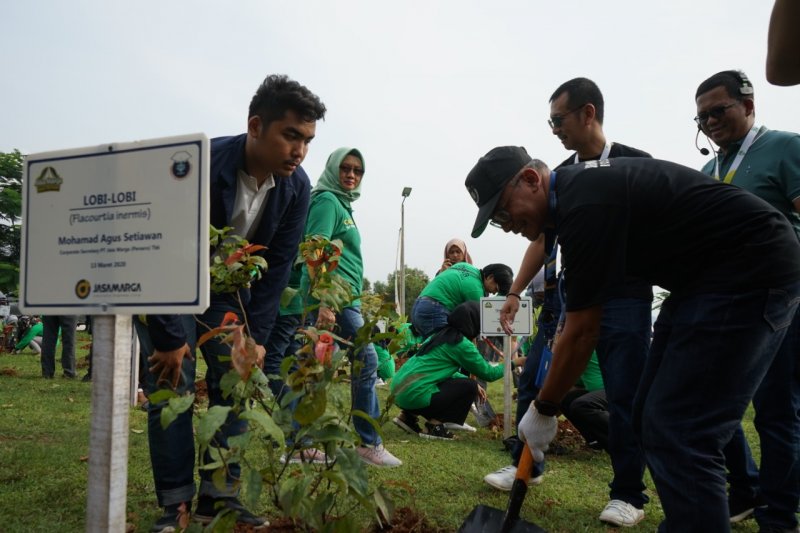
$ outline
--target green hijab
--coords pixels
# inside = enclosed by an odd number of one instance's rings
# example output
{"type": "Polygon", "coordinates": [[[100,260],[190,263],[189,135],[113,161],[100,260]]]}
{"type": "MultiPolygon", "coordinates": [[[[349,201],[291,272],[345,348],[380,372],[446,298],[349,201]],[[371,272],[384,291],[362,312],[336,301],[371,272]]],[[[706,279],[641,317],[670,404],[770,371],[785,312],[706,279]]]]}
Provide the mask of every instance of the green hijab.
{"type": "Polygon", "coordinates": [[[350,209],[350,203],[356,200],[360,197],[360,190],[363,178],[355,189],[348,191],[341,186],[339,178],[339,167],[345,158],[349,155],[353,155],[357,157],[361,160],[362,167],[366,170],[363,156],[359,150],[355,148],[342,147],[337,149],[332,152],[328,159],[324,170],[317,182],[311,193],[313,198],[313,196],[322,192],[331,192],[339,199],[346,208],[350,209]]]}

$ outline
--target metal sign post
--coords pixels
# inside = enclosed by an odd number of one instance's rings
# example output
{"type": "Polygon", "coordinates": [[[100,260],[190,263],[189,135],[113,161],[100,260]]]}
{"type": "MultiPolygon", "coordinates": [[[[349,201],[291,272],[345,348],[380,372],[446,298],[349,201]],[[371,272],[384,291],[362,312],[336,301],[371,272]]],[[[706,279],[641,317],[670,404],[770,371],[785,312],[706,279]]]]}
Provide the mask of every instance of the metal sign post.
{"type": "MultiPolygon", "coordinates": [[[[504,439],[510,437],[512,433],[512,395],[513,383],[511,365],[512,352],[511,345],[511,337],[505,334],[500,323],[500,312],[505,302],[504,296],[482,298],[480,302],[481,310],[481,334],[489,336],[504,336],[504,406],[503,435],[504,439]]],[[[515,335],[531,335],[533,322],[532,301],[531,297],[522,297],[520,301],[520,305],[512,326],[515,335]]]]}
{"type": "Polygon", "coordinates": [[[23,312],[41,314],[92,314],[93,320],[92,400],[86,528],[90,532],[125,531],[126,515],[129,402],[135,402],[138,364],[138,345],[134,342],[131,315],[143,313],[198,313],[206,309],[209,302],[208,242],[209,234],[209,142],[204,134],[29,155],[25,160],[23,186],[23,210],[20,306],[23,312]]]}

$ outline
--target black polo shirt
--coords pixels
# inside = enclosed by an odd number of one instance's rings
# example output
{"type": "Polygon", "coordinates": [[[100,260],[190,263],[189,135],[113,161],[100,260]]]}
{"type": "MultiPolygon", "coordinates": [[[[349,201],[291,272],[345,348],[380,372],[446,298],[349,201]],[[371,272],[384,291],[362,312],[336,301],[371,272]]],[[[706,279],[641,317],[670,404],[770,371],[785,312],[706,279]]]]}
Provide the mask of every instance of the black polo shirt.
{"type": "Polygon", "coordinates": [[[620,291],[625,284],[626,275],[638,277],[671,291],[673,295],[740,291],[781,286],[800,279],[800,247],[791,226],[782,215],[763,200],[737,187],[718,182],[690,168],[662,160],[623,157],[582,163],[560,169],[556,175],[555,222],[567,277],[567,311],[573,311],[601,304],[620,291]]]}

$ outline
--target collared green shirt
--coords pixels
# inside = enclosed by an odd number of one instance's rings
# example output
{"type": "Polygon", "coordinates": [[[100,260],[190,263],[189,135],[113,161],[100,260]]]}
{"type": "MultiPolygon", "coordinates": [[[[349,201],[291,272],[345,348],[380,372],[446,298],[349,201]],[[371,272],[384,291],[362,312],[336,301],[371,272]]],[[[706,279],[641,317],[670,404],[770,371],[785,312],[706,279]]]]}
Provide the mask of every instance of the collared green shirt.
{"type": "Polygon", "coordinates": [[[444,305],[449,311],[453,311],[458,305],[467,301],[477,301],[485,295],[483,281],[480,270],[472,265],[461,261],[440,273],[427,284],[420,294],[420,297],[427,297],[437,301],[444,305]]]}
{"type": "MultiPolygon", "coordinates": [[[[800,196],[800,135],[795,133],[772,130],[762,126],[756,140],[747,152],[733,178],[731,183],[748,191],[763,199],[783,214],[791,223],[800,239],[800,218],[792,202],[800,196]]],[[[728,171],[742,143],[743,139],[731,144],[726,153],[720,156],[720,176],[724,176],[728,171]]],[[[714,175],[714,158],[703,166],[702,172],[710,176],[714,175]]]]}

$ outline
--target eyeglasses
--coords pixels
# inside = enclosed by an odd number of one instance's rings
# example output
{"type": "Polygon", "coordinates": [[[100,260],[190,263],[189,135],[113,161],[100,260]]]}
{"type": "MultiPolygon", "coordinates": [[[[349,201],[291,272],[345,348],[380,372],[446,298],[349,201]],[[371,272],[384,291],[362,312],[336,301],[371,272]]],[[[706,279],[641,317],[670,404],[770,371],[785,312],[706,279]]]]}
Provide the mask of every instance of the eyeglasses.
{"type": "Polygon", "coordinates": [[[728,109],[736,105],[736,103],[732,103],[727,105],[722,105],[711,108],[710,110],[698,113],[694,118],[694,120],[698,125],[702,125],[706,123],[711,118],[718,120],[722,118],[725,114],[728,109]]]}
{"type": "Polygon", "coordinates": [[[352,172],[355,176],[359,177],[363,177],[364,173],[364,168],[355,167],[350,165],[340,165],[338,169],[346,175],[352,172]]]}
{"type": "Polygon", "coordinates": [[[581,105],[560,115],[551,116],[547,122],[551,129],[560,128],[562,124],[565,117],[580,110],[588,104],[585,103],[581,105]]]}
{"type": "MultiPolygon", "coordinates": [[[[490,225],[502,229],[503,226],[511,222],[511,215],[504,207],[507,201],[503,201],[503,197],[501,197],[496,208],[489,221],[490,225]]],[[[517,186],[520,181],[520,176],[518,175],[509,183],[512,188],[517,186]]]]}
{"type": "Polygon", "coordinates": [[[506,224],[510,222],[511,216],[509,212],[502,208],[495,211],[490,219],[489,223],[493,226],[501,229],[506,224]]]}

